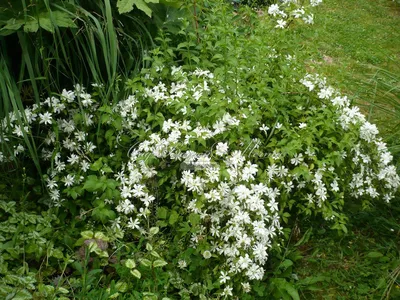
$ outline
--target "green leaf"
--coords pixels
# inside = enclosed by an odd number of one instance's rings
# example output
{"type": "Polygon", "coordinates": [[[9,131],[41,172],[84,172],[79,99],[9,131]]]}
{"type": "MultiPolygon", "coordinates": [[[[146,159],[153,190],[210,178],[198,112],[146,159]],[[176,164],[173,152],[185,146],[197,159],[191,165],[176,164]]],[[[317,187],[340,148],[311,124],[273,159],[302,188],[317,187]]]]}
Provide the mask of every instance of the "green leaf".
{"type": "Polygon", "coordinates": [[[300,240],[295,244],[296,247],[301,245],[307,243],[312,233],[312,228],[309,228],[304,234],[300,240]]]}
{"type": "Polygon", "coordinates": [[[39,28],[39,24],[37,20],[35,19],[33,20],[31,20],[25,23],[24,27],[24,31],[27,32],[37,32],[39,28]]]}
{"type": "Polygon", "coordinates": [[[371,258],[379,258],[385,255],[383,255],[383,254],[379,252],[376,252],[372,251],[374,252],[369,252],[366,256],[366,257],[371,258]]]}
{"type": "Polygon", "coordinates": [[[49,32],[54,33],[54,27],[53,23],[50,18],[48,14],[44,15],[39,16],[39,23],[40,27],[49,32]]]}
{"type": "Polygon", "coordinates": [[[288,259],[285,259],[279,266],[279,268],[283,269],[287,269],[289,267],[293,265],[293,261],[288,259]]]}
{"type": "Polygon", "coordinates": [[[141,278],[141,274],[140,271],[139,271],[136,269],[132,270],[129,272],[134,276],[139,279],[141,278]]]}
{"type": "Polygon", "coordinates": [[[56,258],[61,259],[63,258],[63,254],[61,250],[59,249],[54,249],[51,254],[51,256],[56,258]]]}
{"type": "Polygon", "coordinates": [[[127,283],[122,281],[119,281],[115,286],[115,287],[118,291],[122,293],[127,292],[128,288],[129,287],[127,283]]]}
{"type": "Polygon", "coordinates": [[[121,14],[126,13],[127,13],[133,10],[133,7],[135,0],[119,0],[117,3],[118,12],[121,14]]]}
{"type": "Polygon", "coordinates": [[[141,259],[140,262],[143,266],[148,267],[150,267],[152,264],[150,260],[146,259],[141,259]]]}
{"type": "Polygon", "coordinates": [[[159,219],[166,219],[167,217],[167,209],[164,207],[159,207],[157,210],[157,215],[159,219]]]}
{"type": "Polygon", "coordinates": [[[55,11],[51,12],[51,17],[55,25],[59,27],[70,28],[77,28],[77,26],[74,22],[75,15],[71,15],[67,12],[65,12],[57,10],[58,11],[55,11]]]}
{"type": "Polygon", "coordinates": [[[189,216],[189,220],[193,227],[197,226],[200,222],[200,217],[199,215],[195,213],[191,213],[189,216]]]}
{"type": "Polygon", "coordinates": [[[118,12],[121,14],[126,13],[127,13],[133,10],[133,6],[134,4],[137,8],[145,13],[150,17],[151,17],[152,11],[148,6],[143,0],[119,0],[117,3],[118,12]]]}
{"type": "Polygon", "coordinates": [[[113,190],[116,189],[117,185],[118,187],[118,182],[116,180],[112,179],[107,179],[106,183],[107,187],[113,190]]]}
{"type": "Polygon", "coordinates": [[[21,27],[25,22],[22,20],[13,18],[8,20],[6,25],[0,30],[0,35],[1,35],[5,36],[13,33],[21,28],[21,27]]]}
{"type": "Polygon", "coordinates": [[[104,233],[100,232],[96,232],[94,235],[94,238],[97,239],[104,241],[109,241],[109,239],[104,233]]]}
{"type": "Polygon", "coordinates": [[[63,294],[68,294],[69,292],[66,288],[60,287],[56,290],[59,292],[63,294]]]}
{"type": "Polygon", "coordinates": [[[157,252],[153,250],[153,251],[150,252],[151,255],[155,257],[160,258],[160,256],[157,252]]]}
{"type": "Polygon", "coordinates": [[[93,175],[89,175],[83,187],[83,189],[88,190],[86,191],[93,192],[102,189],[105,185],[97,176],[93,175]]]}
{"type": "Polygon", "coordinates": [[[86,239],[90,239],[93,238],[94,233],[92,232],[94,231],[83,231],[82,233],[81,231],[81,236],[86,239]]]}
{"type": "Polygon", "coordinates": [[[147,15],[150,17],[151,17],[152,13],[152,11],[148,6],[143,0],[136,0],[134,1],[137,8],[142,11],[147,15]]]}
{"type": "Polygon", "coordinates": [[[134,260],[133,259],[129,259],[125,261],[125,265],[127,268],[132,269],[136,267],[136,264],[134,260]]]}
{"type": "Polygon", "coordinates": [[[171,214],[169,218],[169,224],[172,225],[178,221],[179,215],[174,209],[172,212],[171,210],[171,214]]]}
{"type": "Polygon", "coordinates": [[[153,263],[153,267],[157,268],[158,267],[162,267],[168,264],[167,263],[167,262],[161,259],[157,259],[159,260],[155,260],[153,263]]]}
{"type": "Polygon", "coordinates": [[[285,289],[287,293],[291,296],[293,300],[300,300],[300,298],[298,292],[291,283],[287,282],[286,283],[284,286],[285,289]]]}
{"type": "Polygon", "coordinates": [[[94,171],[99,171],[103,165],[102,160],[102,158],[100,158],[94,162],[91,166],[90,169],[94,171]]]}
{"type": "Polygon", "coordinates": [[[16,300],[20,300],[33,299],[33,297],[32,295],[28,290],[24,289],[23,290],[19,290],[11,299],[16,300]]]}
{"type": "Polygon", "coordinates": [[[159,227],[151,227],[149,231],[150,234],[153,235],[157,234],[159,231],[159,227]]]}
{"type": "Polygon", "coordinates": [[[110,209],[103,207],[96,207],[92,212],[92,214],[91,214],[93,218],[102,222],[103,223],[105,223],[111,220],[115,219],[116,215],[114,211],[110,209]]]}

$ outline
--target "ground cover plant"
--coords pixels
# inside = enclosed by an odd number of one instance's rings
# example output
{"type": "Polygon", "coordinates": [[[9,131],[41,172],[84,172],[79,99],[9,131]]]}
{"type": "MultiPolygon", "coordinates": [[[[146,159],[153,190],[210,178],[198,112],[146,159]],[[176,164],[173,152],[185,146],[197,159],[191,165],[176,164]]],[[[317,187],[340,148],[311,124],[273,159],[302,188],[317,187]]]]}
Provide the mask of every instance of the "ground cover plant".
{"type": "MultiPolygon", "coordinates": [[[[8,113],[2,121],[0,162],[7,179],[1,187],[1,267],[0,296],[12,299],[46,298],[53,299],[194,299],[254,298],[299,299],[298,288],[313,289],[320,280],[293,277],[293,263],[301,258],[299,250],[285,246],[293,240],[295,229],[300,227],[308,234],[296,241],[298,246],[304,245],[313,230],[310,221],[319,222],[330,231],[348,233],[348,207],[358,212],[393,201],[400,183],[391,155],[377,130],[348,98],[332,87],[322,75],[308,74],[298,56],[298,46],[287,31],[291,25],[308,26],[313,22],[312,11],[321,1],[304,2],[305,7],[290,1],[266,7],[264,18],[246,6],[233,6],[222,1],[188,1],[175,11],[176,17],[165,20],[156,39],[157,45],[145,54],[143,68],[115,85],[77,83],[51,92],[36,103],[8,113]],[[36,147],[36,167],[33,152],[29,147],[36,147]],[[124,90],[114,94],[113,89],[124,90]]],[[[120,1],[128,6],[139,1],[120,1]]],[[[371,259],[381,257],[371,253],[371,259]]]]}

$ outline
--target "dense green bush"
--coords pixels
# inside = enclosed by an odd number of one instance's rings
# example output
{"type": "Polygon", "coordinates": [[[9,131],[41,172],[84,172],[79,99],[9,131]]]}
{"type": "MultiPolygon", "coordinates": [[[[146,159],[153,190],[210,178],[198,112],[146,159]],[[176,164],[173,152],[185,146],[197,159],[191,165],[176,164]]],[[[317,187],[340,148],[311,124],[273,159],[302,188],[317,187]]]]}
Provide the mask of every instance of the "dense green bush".
{"type": "Polygon", "coordinates": [[[88,86],[93,83],[103,84],[106,88],[102,90],[104,102],[122,96],[124,81],[143,66],[143,53],[153,47],[153,39],[161,25],[174,10],[175,1],[148,1],[152,3],[141,1],[77,1],[60,0],[56,1],[38,0],[30,1],[20,0],[11,2],[7,1],[0,3],[0,62],[2,66],[1,82],[10,80],[10,84],[2,87],[0,116],[2,117],[15,106],[34,102],[39,103],[41,97],[50,95],[51,92],[78,83],[88,86]]]}

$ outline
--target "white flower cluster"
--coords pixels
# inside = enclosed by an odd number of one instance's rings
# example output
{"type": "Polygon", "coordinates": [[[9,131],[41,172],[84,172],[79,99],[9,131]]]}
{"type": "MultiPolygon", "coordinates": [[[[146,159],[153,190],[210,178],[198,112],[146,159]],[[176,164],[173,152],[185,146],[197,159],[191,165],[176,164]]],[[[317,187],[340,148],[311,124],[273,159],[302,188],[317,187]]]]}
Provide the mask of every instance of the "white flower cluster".
{"type": "MultiPolygon", "coordinates": [[[[11,138],[21,138],[23,134],[32,135],[31,130],[33,125],[37,125],[41,126],[41,132],[47,132],[47,136],[44,140],[43,147],[41,147],[41,157],[44,161],[51,160],[54,164],[49,170],[46,182],[51,201],[50,205],[59,207],[64,200],[60,193],[62,186],[67,187],[80,184],[84,178],[82,175],[89,169],[91,163],[87,155],[92,152],[97,147],[90,141],[86,141],[87,132],[77,130],[77,122],[81,123],[79,127],[83,127],[87,128],[94,125],[93,115],[98,106],[94,103],[91,94],[87,93],[83,87],[76,85],[74,91],[68,91],[64,89],[59,97],[50,97],[41,102],[40,105],[35,104],[27,108],[17,116],[16,112],[10,112],[7,119],[6,117],[2,122],[4,140],[7,141],[11,138]],[[74,166],[79,171],[80,175],[67,173],[67,166],[74,166]],[[18,119],[22,120],[24,125],[22,129],[19,124],[18,119]],[[65,137],[61,140],[57,139],[61,133],[65,137]],[[84,107],[84,111],[80,110],[78,102],[84,107]],[[61,155],[61,151],[66,151],[68,154],[61,155]],[[76,117],[80,115],[79,121],[76,117]]],[[[23,145],[19,144],[14,147],[14,156],[23,155],[26,151],[23,145]]],[[[7,157],[0,152],[0,162],[13,159],[11,157],[7,157]]]]}
{"type": "MultiPolygon", "coordinates": [[[[276,18],[277,23],[275,28],[279,28],[283,29],[288,25],[291,19],[299,19],[303,20],[307,24],[314,24],[314,15],[308,12],[306,7],[304,5],[304,1],[290,0],[282,0],[280,4],[273,4],[268,7],[268,14],[276,18]]],[[[309,6],[314,7],[322,3],[322,0],[309,0],[309,6]]]]}
{"type": "MultiPolygon", "coordinates": [[[[280,229],[278,213],[277,190],[271,188],[266,184],[257,182],[255,178],[258,171],[258,166],[249,162],[240,150],[230,151],[228,143],[219,142],[214,150],[210,148],[210,153],[199,153],[189,150],[182,150],[182,145],[187,145],[186,141],[199,136],[199,128],[192,128],[179,122],[173,122],[169,120],[164,122],[171,125],[160,134],[151,134],[150,139],[139,144],[136,150],[132,152],[130,160],[119,179],[121,183],[121,195],[123,199],[117,209],[130,217],[137,216],[134,203],[141,203],[140,208],[148,209],[150,202],[147,198],[155,199],[147,193],[151,188],[148,183],[150,178],[159,170],[159,166],[147,166],[142,158],[152,156],[158,159],[167,160],[169,164],[185,166],[179,177],[177,182],[171,182],[178,193],[179,189],[187,191],[182,199],[189,214],[194,213],[199,215],[202,221],[191,239],[192,247],[196,248],[199,240],[205,237],[212,240],[213,246],[209,251],[215,255],[223,255],[226,259],[226,273],[232,275],[243,272],[249,280],[262,279],[264,272],[263,266],[267,259],[272,239],[280,229]],[[227,176],[222,175],[225,169],[227,176]],[[170,138],[178,135],[178,139],[170,138]],[[209,224],[205,226],[207,220],[209,224]]],[[[201,128],[201,132],[207,132],[205,139],[214,138],[220,133],[237,124],[236,119],[227,114],[221,119],[215,123],[224,123],[225,130],[221,131],[211,130],[215,125],[201,128]]],[[[225,284],[225,279],[220,281],[225,284]]]]}
{"type": "MultiPolygon", "coordinates": [[[[228,284],[228,279],[237,274],[243,274],[250,280],[261,280],[264,274],[263,266],[267,260],[273,237],[281,230],[278,213],[279,189],[270,187],[268,183],[259,182],[256,177],[259,170],[258,165],[249,161],[241,150],[231,150],[228,142],[221,140],[222,134],[238,127],[242,116],[234,116],[226,113],[220,118],[210,125],[190,124],[183,116],[182,121],[164,120],[159,133],[149,133],[149,138],[134,147],[130,155],[130,160],[116,177],[120,183],[121,200],[116,210],[125,215],[129,221],[127,227],[142,231],[153,202],[161,200],[155,198],[156,194],[151,194],[154,179],[156,174],[164,169],[166,164],[182,171],[169,183],[177,193],[185,191],[181,196],[188,215],[195,214],[200,217],[200,223],[191,237],[191,246],[196,248],[199,242],[205,239],[211,242],[209,250],[204,251],[203,257],[225,257],[225,262],[221,267],[221,283],[228,284]],[[199,139],[206,141],[212,139],[215,143],[213,148],[201,153],[191,150],[199,139]],[[155,158],[157,163],[151,163],[155,158]]],[[[178,79],[168,87],[160,83],[144,92],[144,98],[150,98],[157,102],[161,101],[167,106],[175,102],[199,101],[198,94],[210,93],[214,77],[209,71],[200,70],[187,74],[176,68],[170,73],[178,79]],[[190,86],[190,81],[202,83],[190,86]]],[[[136,98],[132,96],[120,103],[115,111],[124,115],[125,129],[132,129],[138,123],[137,116],[136,98]]],[[[230,286],[227,284],[225,294],[229,292],[230,286]]]]}
{"type": "Polygon", "coordinates": [[[351,158],[358,172],[354,172],[350,185],[352,196],[359,198],[363,196],[369,196],[373,198],[382,197],[388,202],[394,197],[394,192],[400,187],[400,178],[397,174],[395,166],[390,164],[393,158],[382,139],[376,136],[379,134],[377,126],[368,122],[357,106],[351,106],[348,98],[344,96],[327,84],[326,79],[316,75],[307,74],[300,82],[311,91],[315,90],[318,97],[322,100],[328,100],[335,109],[338,117],[337,122],[345,131],[358,129],[360,141],[354,148],[351,153],[351,158]],[[376,189],[383,186],[386,192],[380,194],[376,189]]]}
{"type": "MultiPolygon", "coordinates": [[[[41,104],[26,108],[23,114],[10,113],[0,126],[7,129],[2,132],[0,142],[5,144],[12,139],[19,142],[34,124],[44,138],[41,146],[42,158],[52,162],[46,177],[46,183],[53,206],[61,206],[67,197],[77,198],[83,182],[87,183],[93,172],[115,177],[119,185],[119,193],[112,193],[103,203],[112,204],[120,216],[112,222],[117,229],[136,230],[144,236],[157,206],[169,206],[162,201],[168,196],[159,192],[167,185],[182,204],[183,220],[189,220],[192,225],[188,238],[190,247],[200,249],[203,259],[215,259],[219,266],[218,279],[223,286],[220,292],[224,296],[232,295],[232,281],[241,276],[248,280],[261,280],[264,275],[264,266],[275,237],[281,230],[279,215],[279,203],[288,204],[289,199],[304,210],[322,213],[324,218],[332,219],[339,215],[330,204],[344,198],[347,192],[357,198],[382,198],[389,201],[400,185],[400,179],[391,163],[392,156],[378,135],[376,126],[368,122],[358,108],[350,105],[350,100],[328,85],[325,78],[307,74],[300,82],[319,99],[307,109],[307,118],[303,118],[303,103],[295,103],[287,119],[268,113],[271,105],[262,100],[248,100],[242,95],[234,100],[229,98],[229,89],[223,86],[211,72],[199,69],[192,72],[185,72],[180,68],[172,68],[170,75],[171,83],[145,75],[145,87],[113,107],[106,106],[99,109],[94,99],[78,84],[72,92],[64,90],[60,96],[47,98],[41,104]],[[120,126],[109,131],[116,136],[118,148],[123,137],[125,147],[131,137],[136,142],[129,151],[128,160],[116,171],[105,165],[100,168],[90,158],[95,150],[93,133],[98,122],[105,126],[111,124],[112,120],[99,116],[98,111],[104,109],[104,117],[122,117],[120,126]],[[347,143],[336,141],[337,149],[325,149],[321,142],[324,137],[323,130],[320,139],[309,135],[318,130],[313,122],[322,120],[320,114],[335,114],[326,126],[327,130],[351,133],[352,140],[347,143]],[[221,105],[235,104],[234,112],[216,109],[213,116],[197,116],[214,101],[214,96],[221,105]],[[245,142],[240,133],[244,130],[252,131],[245,142]],[[346,162],[336,164],[334,157],[346,162]],[[189,216],[195,216],[197,222],[193,223],[189,216]]],[[[16,144],[7,154],[0,152],[0,162],[10,160],[10,156],[24,153],[26,145],[21,142],[16,144]]],[[[180,258],[179,270],[191,263],[180,258]]],[[[244,292],[250,291],[250,284],[246,282],[241,286],[244,292]]]]}

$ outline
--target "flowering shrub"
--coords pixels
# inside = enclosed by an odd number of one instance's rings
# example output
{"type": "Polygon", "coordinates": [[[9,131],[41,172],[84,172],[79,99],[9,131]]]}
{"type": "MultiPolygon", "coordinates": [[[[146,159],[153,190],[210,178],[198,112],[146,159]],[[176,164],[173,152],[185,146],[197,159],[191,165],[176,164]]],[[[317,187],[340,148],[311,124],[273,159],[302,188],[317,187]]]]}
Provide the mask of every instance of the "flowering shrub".
{"type": "MultiPolygon", "coordinates": [[[[13,113],[9,115],[10,128],[3,137],[8,140],[19,139],[23,130],[29,133],[36,127],[45,140],[41,149],[43,161],[50,161],[46,177],[51,206],[63,207],[84,212],[90,210],[94,221],[112,221],[115,234],[130,236],[147,237],[152,227],[162,228],[177,243],[163,254],[172,264],[168,269],[178,278],[184,277],[186,267],[191,270],[191,256],[202,257],[206,262],[193,267],[202,267],[200,280],[209,278],[213,285],[207,289],[227,297],[249,291],[250,284],[239,286],[233,283],[262,280],[269,251],[281,231],[281,221],[289,216],[287,207],[306,214],[321,213],[324,218],[332,221],[335,228],[343,228],[346,218],[341,212],[345,199],[360,198],[366,206],[370,199],[382,198],[389,202],[400,183],[399,178],[390,162],[392,158],[383,142],[378,138],[376,126],[368,123],[356,107],[350,106],[348,98],[341,96],[319,76],[306,75],[296,87],[302,92],[284,103],[274,102],[274,98],[247,98],[244,85],[237,94],[222,82],[221,75],[198,69],[186,73],[181,67],[157,68],[144,71],[143,76],[135,84],[136,92],[115,106],[97,104],[94,96],[78,85],[71,91],[65,91],[58,97],[50,97],[40,104],[24,110],[26,123],[23,129],[13,122],[17,118],[13,113]]],[[[14,155],[23,155],[23,144],[14,147],[14,155]]],[[[9,155],[2,154],[3,162],[9,155]]]]}
{"type": "Polygon", "coordinates": [[[282,0],[277,4],[273,4],[268,7],[268,14],[275,18],[277,22],[275,28],[286,28],[292,21],[297,19],[301,20],[306,24],[314,24],[314,14],[309,12],[310,8],[317,6],[322,3],[322,0],[312,0],[304,2],[305,1],[291,0],[282,0]]]}

